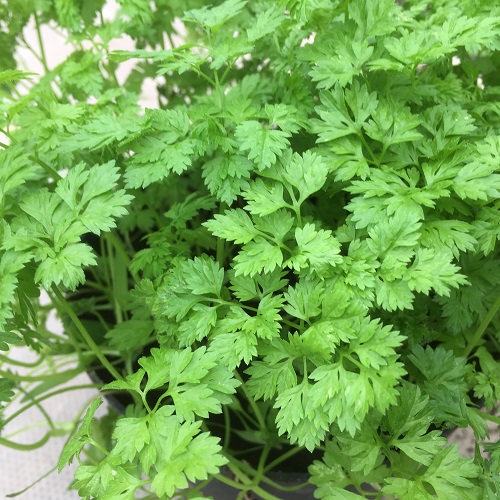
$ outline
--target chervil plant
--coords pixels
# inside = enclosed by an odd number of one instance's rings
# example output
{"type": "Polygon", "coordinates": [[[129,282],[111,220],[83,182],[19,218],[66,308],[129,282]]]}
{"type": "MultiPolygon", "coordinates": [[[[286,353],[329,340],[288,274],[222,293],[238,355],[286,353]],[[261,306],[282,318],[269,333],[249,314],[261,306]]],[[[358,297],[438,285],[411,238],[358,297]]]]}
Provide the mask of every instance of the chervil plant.
{"type": "Polygon", "coordinates": [[[207,498],[210,480],[233,488],[226,498],[287,499],[287,491],[304,485],[285,486],[271,474],[277,470],[307,471],[317,499],[492,500],[500,497],[500,444],[488,441],[487,422],[500,423],[494,412],[500,396],[500,210],[500,8],[489,0],[277,0],[206,2],[199,0],[120,0],[114,20],[102,15],[104,0],[11,0],[0,2],[0,131],[3,135],[0,154],[0,348],[7,353],[0,356],[1,445],[31,449],[55,435],[68,434],[57,468],[78,459],[73,486],[84,499],[207,498]],[[69,427],[48,420],[46,437],[26,447],[5,433],[11,420],[33,404],[41,408],[78,372],[93,372],[101,392],[69,427]],[[58,66],[50,66],[43,43],[48,29],[63,33],[73,53],[58,66]],[[470,428],[477,439],[474,458],[465,458],[445,439],[447,429],[470,428]],[[22,344],[38,354],[30,375],[19,373],[9,349],[22,344]],[[32,50],[46,70],[40,76],[16,65],[16,49],[32,50]],[[64,335],[51,333],[44,321],[53,308],[64,323],[64,335]],[[138,102],[146,80],[158,105],[147,110],[138,102]],[[104,395],[126,409],[96,417],[104,395]],[[135,42],[135,50],[110,51],[111,41],[127,36],[135,42]],[[30,46],[23,31],[28,22],[37,29],[39,44],[30,46]],[[39,290],[45,290],[52,303],[40,306],[39,290]],[[24,405],[14,413],[11,406],[23,397],[24,405]]]}

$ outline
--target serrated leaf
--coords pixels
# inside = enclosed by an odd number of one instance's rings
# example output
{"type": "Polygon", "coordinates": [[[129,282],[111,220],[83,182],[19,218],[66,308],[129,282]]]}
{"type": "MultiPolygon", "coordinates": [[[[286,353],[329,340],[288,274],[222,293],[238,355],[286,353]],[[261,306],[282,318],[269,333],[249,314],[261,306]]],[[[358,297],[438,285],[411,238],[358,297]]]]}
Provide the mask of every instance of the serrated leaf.
{"type": "Polygon", "coordinates": [[[253,42],[259,40],[272,33],[284,22],[285,18],[281,9],[277,6],[272,5],[269,9],[260,13],[256,18],[252,27],[247,29],[248,41],[253,42]]]}
{"type": "Polygon", "coordinates": [[[225,23],[237,15],[246,5],[246,0],[227,0],[221,4],[211,8],[205,6],[199,9],[195,9],[185,12],[182,20],[207,27],[214,31],[216,31],[225,23]]]}
{"type": "Polygon", "coordinates": [[[291,258],[286,261],[284,264],[298,271],[305,268],[309,269],[309,273],[315,272],[321,276],[331,268],[342,262],[340,254],[340,245],[329,230],[317,230],[313,224],[307,223],[301,228],[296,228],[295,233],[295,237],[297,244],[297,248],[291,258]]]}
{"type": "Polygon", "coordinates": [[[95,413],[103,401],[101,397],[93,400],[86,412],[81,425],[78,430],[65,445],[61,453],[58,464],[58,471],[61,472],[65,465],[71,463],[75,455],[79,456],[84,447],[88,442],[90,438],[91,428],[95,413]]]}
{"type": "Polygon", "coordinates": [[[291,135],[284,131],[265,128],[263,125],[256,121],[250,120],[238,125],[235,131],[235,137],[239,143],[239,147],[242,152],[248,151],[248,158],[254,162],[258,170],[264,170],[275,164],[277,159],[289,145],[288,137],[291,135]]]}
{"type": "Polygon", "coordinates": [[[115,219],[123,216],[128,213],[124,206],[129,205],[133,198],[122,189],[116,190],[120,176],[119,169],[113,160],[108,163],[87,168],[82,162],[71,169],[66,177],[57,183],[56,192],[71,209],[79,221],[91,232],[98,234],[102,231],[107,231],[116,226],[115,219]]]}
{"type": "Polygon", "coordinates": [[[246,244],[253,240],[259,233],[255,228],[248,214],[243,209],[226,210],[223,215],[219,214],[216,214],[213,219],[202,224],[206,227],[217,237],[225,239],[229,241],[233,241],[238,244],[246,244]]]}
{"type": "Polygon", "coordinates": [[[282,208],[290,206],[285,201],[283,195],[283,186],[278,183],[266,183],[260,178],[250,183],[250,184],[243,194],[244,199],[248,202],[245,208],[253,215],[262,216],[271,214],[282,208]]]}
{"type": "Polygon", "coordinates": [[[290,163],[285,167],[283,176],[285,180],[298,189],[300,196],[298,202],[301,203],[314,193],[318,191],[322,188],[326,181],[329,171],[327,164],[317,155],[309,151],[300,155],[294,154],[290,163]]]}
{"type": "Polygon", "coordinates": [[[126,170],[125,177],[127,187],[134,188],[146,187],[167,178],[170,173],[182,174],[192,163],[195,150],[194,143],[189,139],[184,140],[170,144],[162,139],[152,136],[141,138],[135,147],[135,154],[130,160],[126,170]]]}
{"type": "Polygon", "coordinates": [[[242,249],[233,260],[235,262],[234,269],[237,276],[241,274],[252,277],[257,274],[262,272],[267,273],[271,272],[278,267],[282,265],[283,261],[283,255],[279,246],[273,244],[261,236],[256,236],[254,240],[244,245],[242,249]]]}

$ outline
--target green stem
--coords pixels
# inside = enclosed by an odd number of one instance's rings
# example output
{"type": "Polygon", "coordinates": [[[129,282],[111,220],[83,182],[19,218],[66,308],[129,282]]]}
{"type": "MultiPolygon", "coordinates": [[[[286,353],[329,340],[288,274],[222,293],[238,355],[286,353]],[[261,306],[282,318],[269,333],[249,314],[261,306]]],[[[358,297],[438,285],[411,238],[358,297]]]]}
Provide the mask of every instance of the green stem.
{"type": "Polygon", "coordinates": [[[499,295],[482,322],[467,345],[464,351],[463,356],[468,357],[472,350],[477,346],[489,324],[497,312],[500,307],[500,295],[499,295]]]}
{"type": "Polygon", "coordinates": [[[259,462],[257,468],[257,472],[253,480],[253,486],[258,487],[261,482],[263,477],[265,473],[265,466],[268,455],[271,448],[270,446],[266,444],[263,449],[259,459],[259,462]]]}
{"type": "Polygon", "coordinates": [[[223,406],[224,424],[224,434],[223,449],[227,450],[229,448],[231,433],[231,423],[229,411],[225,404],[223,406]]]}
{"type": "Polygon", "coordinates": [[[483,419],[488,420],[495,423],[500,424],[500,417],[492,415],[486,412],[483,412],[479,411],[478,413],[480,414],[483,419]]]}
{"type": "Polygon", "coordinates": [[[43,66],[46,73],[49,73],[50,71],[48,67],[45,51],[41,34],[40,24],[38,16],[36,12],[35,11],[34,15],[36,30],[40,49],[41,61],[43,66]]]}
{"type": "Polygon", "coordinates": [[[33,402],[33,403],[44,417],[47,423],[51,430],[56,431],[56,427],[52,419],[47,412],[39,402],[29,393],[21,387],[18,387],[18,390],[24,394],[26,398],[33,402]]]}
{"type": "MultiPolygon", "coordinates": [[[[232,457],[225,457],[229,459],[228,466],[233,474],[241,481],[241,484],[228,478],[221,474],[217,474],[215,477],[222,482],[240,490],[251,490],[265,500],[282,500],[277,497],[267,492],[261,488],[257,486],[252,486],[252,482],[245,473],[242,472],[236,464],[237,461],[232,457]]],[[[245,464],[241,463],[242,467],[245,464]]]]}
{"type": "Polygon", "coordinates": [[[117,279],[115,269],[112,264],[116,260],[114,260],[112,243],[110,239],[106,237],[106,244],[108,252],[110,263],[110,271],[112,283],[114,310],[115,315],[117,324],[123,323],[123,319],[122,308],[120,302],[118,299],[117,288],[117,279]]]}
{"type": "Polygon", "coordinates": [[[89,440],[89,444],[90,444],[96,448],[100,451],[106,456],[110,453],[97,442],[94,439],[90,438],[89,440]]]}
{"type": "Polygon", "coordinates": [[[62,180],[63,178],[55,169],[36,156],[30,154],[29,159],[32,161],[39,164],[42,168],[54,178],[54,180],[62,180]]]}
{"type": "Polygon", "coordinates": [[[17,366],[19,366],[27,368],[33,368],[37,366],[41,363],[41,358],[36,361],[31,363],[23,362],[18,360],[12,359],[7,356],[0,354],[0,363],[4,362],[5,363],[17,366]]]}
{"type": "Polygon", "coordinates": [[[265,430],[267,427],[265,423],[264,419],[258,407],[258,406],[253,398],[248,392],[245,386],[244,382],[238,372],[236,370],[234,371],[236,379],[240,381],[241,385],[240,386],[246,397],[249,403],[252,408],[259,425],[260,429],[265,430]]]}
{"type": "Polygon", "coordinates": [[[32,376],[28,375],[20,375],[16,373],[0,370],[0,375],[1,377],[17,381],[18,382],[33,382],[48,381],[56,379],[64,379],[65,382],[75,377],[85,370],[82,368],[77,368],[63,372],[46,375],[36,375],[32,376]]]}
{"type": "Polygon", "coordinates": [[[172,49],[176,48],[175,47],[173,40],[169,32],[167,31],[165,31],[165,33],[169,42],[171,50],[172,49]]]}
{"type": "MultiPolygon", "coordinates": [[[[39,164],[48,174],[56,180],[61,180],[62,176],[52,167],[38,157],[34,155],[29,155],[29,159],[35,163],[39,164]]],[[[17,141],[9,134],[5,130],[1,129],[0,131],[5,135],[14,143],[17,141]]],[[[6,149],[10,146],[0,141],[0,147],[4,147],[2,148],[6,149]]]]}
{"type": "Polygon", "coordinates": [[[122,380],[122,376],[120,374],[112,365],[102,353],[99,347],[91,337],[78,317],[72,309],[57,286],[53,284],[52,288],[60,303],[64,310],[69,316],[91,350],[103,365],[116,380],[122,380]]]}
{"type": "Polygon", "coordinates": [[[376,157],[371,148],[367,142],[362,132],[363,131],[359,131],[358,135],[360,138],[363,144],[368,151],[374,163],[378,166],[380,166],[376,157]]]}
{"type": "Polygon", "coordinates": [[[79,385],[67,387],[45,394],[36,400],[34,400],[24,406],[12,414],[4,420],[3,424],[6,425],[13,420],[18,416],[33,406],[37,403],[40,403],[44,400],[57,395],[74,390],[85,389],[91,389],[93,388],[98,389],[102,386],[98,384],[83,384],[79,385]]]}
{"type": "Polygon", "coordinates": [[[293,456],[302,450],[301,448],[297,447],[296,447],[283,454],[278,458],[271,462],[265,467],[264,472],[267,472],[273,469],[278,465],[289,458],[293,456]]]}
{"type": "Polygon", "coordinates": [[[46,444],[49,440],[52,435],[52,431],[48,431],[40,440],[30,444],[26,444],[18,443],[2,438],[0,438],[0,445],[10,447],[8,448],[14,449],[20,451],[29,451],[40,448],[46,444]]]}
{"type": "Polygon", "coordinates": [[[23,494],[34,486],[41,481],[47,477],[51,474],[57,469],[57,465],[56,465],[50,469],[44,474],[38,478],[24,489],[14,493],[7,494],[6,497],[8,498],[12,498],[20,495],[23,494]]]}
{"type": "Polygon", "coordinates": [[[215,88],[217,88],[217,86],[216,82],[209,77],[195,66],[191,66],[191,69],[197,74],[208,82],[215,88]]]}
{"type": "Polygon", "coordinates": [[[125,262],[126,266],[135,282],[139,283],[141,280],[138,275],[130,270],[131,259],[124,247],[123,243],[119,237],[113,232],[110,232],[105,235],[112,244],[115,249],[121,256],[125,262]]]}

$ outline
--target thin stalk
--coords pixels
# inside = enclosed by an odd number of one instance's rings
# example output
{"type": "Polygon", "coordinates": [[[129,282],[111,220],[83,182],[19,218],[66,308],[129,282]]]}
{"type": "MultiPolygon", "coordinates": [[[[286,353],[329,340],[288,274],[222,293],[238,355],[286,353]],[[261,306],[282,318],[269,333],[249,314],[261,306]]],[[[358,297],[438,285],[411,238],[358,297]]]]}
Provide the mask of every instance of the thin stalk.
{"type": "Polygon", "coordinates": [[[93,389],[91,388],[99,389],[101,386],[101,384],[82,384],[63,388],[46,394],[37,399],[32,401],[13,413],[7,418],[3,422],[5,426],[10,422],[33,406],[37,403],[40,403],[44,400],[57,395],[74,390],[85,389],[93,389]]]}
{"type": "MultiPolygon", "coordinates": [[[[117,283],[115,271],[114,267],[110,264],[110,272],[112,281],[113,297],[114,307],[114,311],[116,318],[117,323],[119,324],[123,322],[123,315],[121,305],[117,297],[116,288],[117,283]]],[[[107,245],[110,262],[113,262],[113,258],[112,245],[110,239],[106,239],[106,245],[107,245]]]]}
{"type": "Polygon", "coordinates": [[[28,50],[29,50],[32,55],[43,65],[43,60],[41,56],[29,45],[23,36],[21,36],[20,39],[21,41],[23,46],[28,50]]]}
{"type": "Polygon", "coordinates": [[[252,408],[259,425],[260,429],[265,430],[267,427],[265,423],[264,419],[258,407],[258,406],[253,398],[248,392],[245,386],[244,382],[238,372],[235,369],[235,375],[236,379],[240,381],[241,385],[240,386],[246,397],[249,403],[252,408]]]}
{"type": "Polygon", "coordinates": [[[500,294],[488,312],[480,325],[467,345],[464,351],[463,356],[468,357],[472,350],[477,346],[489,324],[490,323],[500,307],[500,294]]]}
{"type": "Polygon", "coordinates": [[[41,34],[40,24],[38,16],[36,12],[34,14],[36,30],[40,49],[41,61],[43,66],[46,73],[50,72],[47,62],[45,51],[41,34]]]}
{"type": "Polygon", "coordinates": [[[265,473],[265,466],[267,458],[271,448],[267,443],[263,449],[261,454],[259,458],[259,462],[257,468],[257,472],[253,480],[253,486],[258,487],[265,473]]]}
{"type": "Polygon", "coordinates": [[[44,474],[37,479],[25,488],[24,489],[14,493],[7,494],[6,497],[8,498],[12,498],[20,495],[23,494],[34,486],[41,481],[47,477],[51,474],[57,469],[57,465],[56,465],[50,469],[44,474]]]}
{"type": "Polygon", "coordinates": [[[267,472],[271,470],[284,461],[301,451],[301,448],[296,447],[283,454],[279,457],[271,462],[265,467],[264,472],[267,472]]]}
{"type": "Polygon", "coordinates": [[[72,309],[57,286],[53,285],[52,289],[57,297],[62,307],[71,319],[89,347],[102,364],[116,380],[122,380],[122,376],[120,374],[107,359],[103,354],[99,347],[91,337],[78,317],[72,309]]]}
{"type": "Polygon", "coordinates": [[[171,50],[172,49],[176,48],[175,47],[173,40],[169,32],[167,31],[165,31],[165,33],[169,42],[171,50]]]}
{"type": "Polygon", "coordinates": [[[56,431],[57,430],[52,419],[45,409],[43,407],[34,397],[21,387],[18,387],[19,391],[23,393],[25,397],[32,401],[34,405],[40,412],[44,417],[48,425],[52,431],[56,431]]]}
{"type": "Polygon", "coordinates": [[[480,414],[483,419],[488,420],[492,422],[496,423],[500,425],[500,417],[492,415],[486,412],[481,412],[480,410],[478,413],[480,414]]]}
{"type": "Polygon", "coordinates": [[[0,437],[0,445],[8,447],[15,450],[22,451],[29,451],[37,449],[45,445],[49,440],[53,432],[49,431],[38,441],[28,444],[17,443],[0,437]]]}
{"type": "MultiPolygon", "coordinates": [[[[79,363],[82,364],[83,354],[78,340],[74,334],[71,327],[67,327],[66,330],[66,334],[78,357],[79,363]]],[[[52,294],[47,290],[47,294],[48,294],[52,304],[54,304],[60,316],[62,316],[60,311],[54,298],[52,294]]],[[[59,340],[62,339],[58,336],[59,340]]]]}
{"type": "Polygon", "coordinates": [[[20,382],[32,382],[49,381],[54,379],[63,378],[67,381],[75,377],[84,371],[84,368],[79,367],[74,369],[63,372],[45,375],[36,375],[32,376],[26,375],[20,375],[16,373],[0,370],[0,377],[6,378],[20,382]]]}
{"type": "Polygon", "coordinates": [[[374,163],[378,166],[380,166],[376,157],[371,148],[367,142],[362,132],[360,131],[358,135],[360,138],[364,146],[365,146],[369,153],[374,163]]]}
{"type": "Polygon", "coordinates": [[[59,180],[63,179],[61,175],[52,167],[46,163],[44,161],[33,155],[30,155],[29,158],[32,161],[39,164],[42,168],[54,178],[54,180],[59,180]]]}
{"type": "Polygon", "coordinates": [[[19,366],[27,368],[33,368],[37,366],[41,363],[41,359],[38,359],[37,361],[30,363],[12,359],[7,356],[0,354],[0,363],[5,363],[17,366],[19,366]]]}
{"type": "Polygon", "coordinates": [[[96,448],[100,451],[106,456],[110,453],[97,442],[94,439],[90,438],[89,440],[89,444],[90,444],[96,448]]]}
{"type": "Polygon", "coordinates": [[[224,427],[224,437],[223,446],[224,450],[229,448],[231,432],[231,423],[230,416],[228,408],[224,405],[223,404],[224,427]]]}
{"type": "Polygon", "coordinates": [[[112,244],[115,249],[121,256],[125,260],[126,266],[135,282],[138,283],[141,281],[138,275],[130,270],[131,259],[124,247],[122,241],[117,237],[115,233],[110,232],[105,235],[112,244]]]}

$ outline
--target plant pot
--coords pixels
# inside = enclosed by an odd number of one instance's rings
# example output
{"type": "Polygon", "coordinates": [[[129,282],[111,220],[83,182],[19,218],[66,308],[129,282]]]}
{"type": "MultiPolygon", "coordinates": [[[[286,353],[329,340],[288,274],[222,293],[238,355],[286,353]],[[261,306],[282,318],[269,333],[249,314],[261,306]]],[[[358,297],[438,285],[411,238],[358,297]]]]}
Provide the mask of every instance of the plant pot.
{"type": "MultiPolygon", "coordinates": [[[[260,483],[260,488],[266,492],[274,496],[283,500],[305,500],[314,499],[314,494],[315,486],[311,484],[306,484],[310,476],[302,473],[292,473],[272,472],[265,475],[272,481],[290,490],[288,491],[276,488],[264,483],[260,483]],[[305,486],[299,488],[300,484],[305,486]]],[[[238,490],[218,480],[215,479],[202,489],[205,496],[211,496],[216,500],[236,500],[241,490],[238,490]]],[[[244,496],[245,500],[263,499],[263,497],[253,492],[249,492],[244,496]]],[[[221,472],[228,477],[234,479],[230,471],[226,468],[221,472]]]]}

